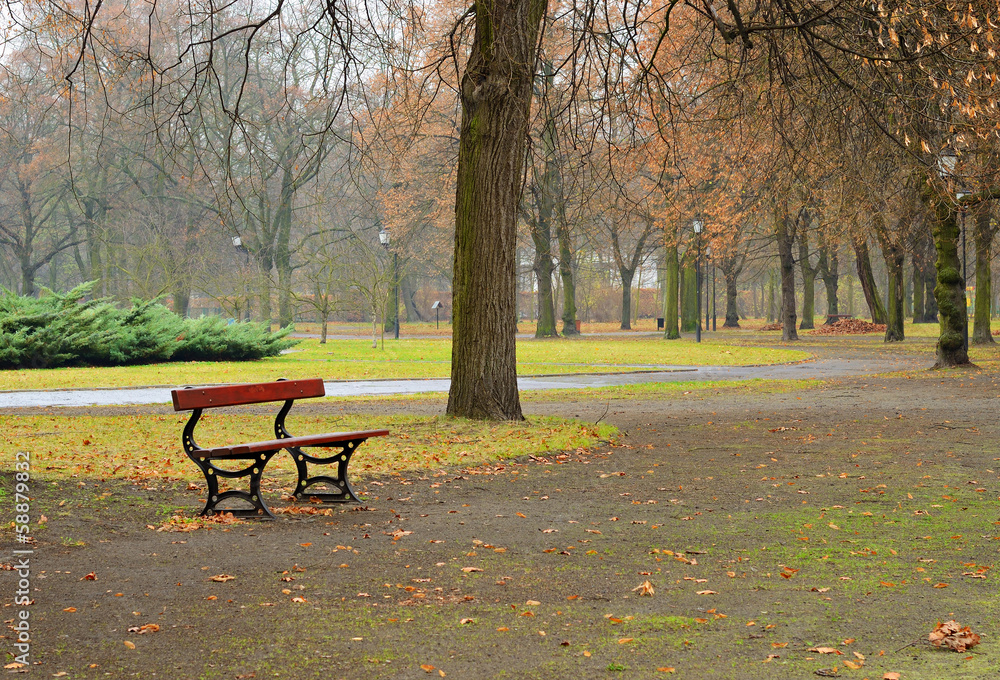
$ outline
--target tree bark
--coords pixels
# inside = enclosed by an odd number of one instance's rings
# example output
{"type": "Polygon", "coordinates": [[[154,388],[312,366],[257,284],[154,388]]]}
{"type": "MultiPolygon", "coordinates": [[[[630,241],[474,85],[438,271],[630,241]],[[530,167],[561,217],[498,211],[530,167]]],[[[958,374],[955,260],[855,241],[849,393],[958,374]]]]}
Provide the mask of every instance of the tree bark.
{"type": "Polygon", "coordinates": [[[900,218],[893,233],[890,233],[881,213],[876,213],[873,217],[873,227],[881,249],[887,272],[887,302],[885,342],[896,342],[904,340],[904,272],[905,252],[902,245],[909,229],[909,220],[905,217],[900,218]]]}
{"type": "Polygon", "coordinates": [[[516,364],[516,217],[520,199],[534,67],[539,28],[546,9],[545,0],[488,0],[474,4],[476,18],[474,39],[460,89],[462,116],[460,134],[456,197],[456,230],[454,254],[452,371],[447,413],[454,416],[496,420],[523,420],[517,387],[516,364]]]}
{"type": "Polygon", "coordinates": [[[938,307],[934,292],[936,281],[936,270],[934,264],[936,260],[936,253],[932,226],[930,226],[921,242],[923,256],[922,272],[924,277],[923,285],[924,293],[924,313],[923,320],[927,323],[938,323],[938,307]]]}
{"type": "Polygon", "coordinates": [[[800,225],[799,240],[799,261],[803,282],[803,297],[802,318],[799,325],[799,329],[815,329],[814,323],[815,311],[815,279],[818,272],[818,266],[812,266],[809,259],[810,255],[807,229],[808,221],[800,225]]]}
{"type": "MultiPolygon", "coordinates": [[[[532,168],[531,192],[534,200],[534,214],[529,221],[531,235],[535,251],[533,266],[538,288],[538,316],[535,338],[557,337],[554,296],[552,286],[552,277],[555,266],[552,254],[552,224],[555,218],[557,182],[555,120],[548,102],[544,98],[541,104],[545,110],[545,120],[540,139],[542,159],[542,169],[539,174],[537,167],[532,168]]],[[[544,77],[550,87],[553,80],[550,62],[543,62],[542,67],[544,77]]]]}
{"type": "Polygon", "coordinates": [[[726,287],[726,313],[723,328],[739,328],[739,314],[737,306],[738,292],[738,279],[743,269],[745,261],[745,250],[744,252],[722,258],[720,265],[724,276],[726,287]]]}
{"type": "Polygon", "coordinates": [[[632,311],[631,307],[632,293],[632,288],[631,286],[635,271],[629,271],[623,268],[620,272],[622,284],[622,300],[620,326],[620,330],[631,330],[631,317],[632,311]]]}
{"type": "Polygon", "coordinates": [[[781,202],[776,205],[774,226],[780,265],[781,298],[782,310],[782,341],[793,341],[798,340],[796,328],[795,281],[794,258],[792,248],[796,233],[796,223],[789,218],[787,206],[787,202],[781,202]]]}
{"type": "Polygon", "coordinates": [[[974,209],[971,216],[974,221],[974,237],[976,253],[976,292],[974,308],[974,327],[970,342],[977,345],[996,344],[991,332],[990,316],[992,301],[992,288],[991,271],[992,245],[997,229],[992,223],[992,210],[987,202],[974,209]]]}
{"type": "Polygon", "coordinates": [[[925,312],[924,303],[924,286],[923,257],[922,253],[918,252],[917,243],[916,243],[911,257],[912,271],[912,316],[914,324],[920,323],[924,323],[924,316],[925,312]]]}
{"type": "Polygon", "coordinates": [[[948,202],[932,195],[929,187],[924,189],[923,198],[931,209],[930,213],[934,221],[932,226],[936,253],[935,269],[937,277],[934,293],[940,318],[940,333],[936,349],[937,360],[934,368],[971,365],[964,342],[968,322],[965,293],[965,282],[961,275],[961,264],[958,253],[958,242],[960,231],[957,211],[948,202]]]}
{"type": "Polygon", "coordinates": [[[775,273],[773,269],[768,270],[767,294],[768,298],[767,303],[767,323],[771,323],[775,322],[776,316],[775,293],[775,273]]]}
{"type": "Polygon", "coordinates": [[[830,316],[839,314],[838,292],[839,280],[839,264],[837,251],[835,247],[831,248],[828,243],[822,243],[820,247],[820,256],[817,265],[825,287],[827,307],[827,323],[831,322],[830,316]]]}
{"type": "Polygon", "coordinates": [[[675,244],[666,248],[666,264],[667,272],[666,289],[664,299],[664,335],[666,339],[677,339],[681,337],[678,325],[679,277],[680,271],[678,259],[678,246],[675,244]]]}
{"type": "Polygon", "coordinates": [[[537,284],[538,315],[535,338],[557,337],[554,296],[552,285],[552,276],[554,269],[554,263],[551,252],[551,201],[540,197],[538,203],[538,215],[536,219],[531,220],[531,235],[535,248],[533,268],[537,284]]]}
{"type": "Polygon", "coordinates": [[[576,317],[575,282],[574,278],[570,228],[565,216],[565,202],[561,200],[559,219],[557,223],[557,236],[559,244],[559,268],[563,292],[562,332],[564,336],[574,336],[579,334],[576,325],[576,317]]]}
{"type": "Polygon", "coordinates": [[[874,323],[881,324],[886,322],[886,312],[878,292],[876,282],[872,271],[868,245],[865,238],[856,238],[853,244],[856,256],[858,278],[874,323]]]}

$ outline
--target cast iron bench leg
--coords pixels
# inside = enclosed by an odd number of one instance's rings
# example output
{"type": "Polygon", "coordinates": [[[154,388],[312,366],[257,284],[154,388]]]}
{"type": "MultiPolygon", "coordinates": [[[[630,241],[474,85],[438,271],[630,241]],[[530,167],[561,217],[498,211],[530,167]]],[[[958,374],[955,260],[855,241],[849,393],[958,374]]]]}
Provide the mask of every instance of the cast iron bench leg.
{"type": "Polygon", "coordinates": [[[197,451],[194,455],[195,461],[204,473],[208,488],[205,508],[200,514],[204,516],[211,516],[215,513],[230,513],[235,517],[250,517],[272,519],[276,518],[264,502],[261,490],[261,479],[266,464],[278,451],[257,453],[248,466],[237,471],[228,471],[217,467],[207,458],[197,457],[197,451]],[[219,493],[219,477],[235,479],[249,477],[249,492],[241,490],[231,490],[219,493]],[[231,498],[236,498],[250,503],[251,508],[226,509],[218,507],[221,502],[231,498]]]}
{"type": "Polygon", "coordinates": [[[342,502],[359,501],[358,497],[347,478],[347,470],[350,459],[357,446],[366,440],[360,439],[342,443],[340,452],[328,457],[318,457],[307,454],[300,447],[292,447],[288,449],[296,464],[298,475],[298,481],[294,494],[297,499],[316,498],[325,502],[338,503],[342,502]],[[337,463],[337,476],[333,477],[325,475],[309,476],[308,463],[319,465],[337,463]],[[318,484],[325,484],[332,488],[340,491],[314,492],[307,491],[308,487],[318,484]]]}

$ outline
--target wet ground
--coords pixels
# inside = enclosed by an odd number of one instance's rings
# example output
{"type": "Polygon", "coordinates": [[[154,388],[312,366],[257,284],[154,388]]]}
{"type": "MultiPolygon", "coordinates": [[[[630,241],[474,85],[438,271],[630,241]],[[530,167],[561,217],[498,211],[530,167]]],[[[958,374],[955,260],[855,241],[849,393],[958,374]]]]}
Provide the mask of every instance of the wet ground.
{"type": "MultiPolygon", "coordinates": [[[[364,480],[364,504],[332,509],[331,515],[285,514],[274,522],[211,526],[188,532],[158,530],[177,508],[196,512],[204,492],[184,486],[133,485],[90,478],[54,479],[34,487],[33,508],[48,517],[32,556],[32,672],[50,677],[291,678],[561,678],[565,677],[878,678],[893,671],[905,680],[996,678],[1000,616],[995,569],[1000,536],[1000,450],[996,409],[1000,375],[979,370],[933,372],[921,369],[891,377],[844,375],[808,389],[757,393],[725,389],[647,400],[574,400],[526,403],[527,412],[611,420],[623,433],[615,445],[487,467],[364,480]],[[933,647],[925,640],[938,621],[956,619],[983,636],[979,646],[962,654],[933,647]]],[[[360,404],[365,412],[440,412],[440,398],[360,404]]],[[[912,359],[893,362],[857,351],[848,366],[900,370],[912,359]]],[[[813,378],[804,364],[770,371],[796,371],[813,378]]],[[[16,572],[0,572],[10,593],[16,572]]]]}

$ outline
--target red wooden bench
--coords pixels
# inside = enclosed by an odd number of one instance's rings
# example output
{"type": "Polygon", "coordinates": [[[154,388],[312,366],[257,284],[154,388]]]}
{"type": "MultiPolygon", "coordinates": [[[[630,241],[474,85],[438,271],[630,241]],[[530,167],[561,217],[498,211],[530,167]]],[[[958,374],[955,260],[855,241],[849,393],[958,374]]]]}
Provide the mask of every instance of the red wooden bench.
{"type": "Polygon", "coordinates": [[[346,502],[359,500],[348,480],[347,469],[352,454],[367,438],[388,435],[385,429],[364,431],[327,433],[294,437],[285,428],[285,419],[296,399],[320,397],[326,395],[322,379],[302,380],[280,380],[276,382],[205,387],[187,387],[171,391],[175,411],[193,411],[183,431],[182,440],[185,452],[203,472],[208,486],[206,505],[201,514],[208,515],[218,512],[232,512],[233,516],[274,518],[263,499],[260,487],[264,467],[272,457],[286,449],[292,456],[297,468],[298,480],[294,494],[297,498],[314,497],[326,502],[346,502]],[[272,402],[284,402],[274,421],[275,439],[202,449],[195,440],[194,431],[204,409],[272,402]],[[249,477],[250,492],[239,490],[219,491],[219,477],[230,479],[249,477]],[[337,464],[337,475],[309,476],[308,464],[337,464]],[[246,467],[233,471],[217,467],[213,462],[219,460],[247,460],[246,467]],[[248,501],[252,508],[222,509],[218,504],[230,498],[248,501]],[[303,449],[312,447],[337,448],[333,455],[315,456],[305,453],[303,449]],[[323,492],[307,492],[312,485],[324,485],[330,490],[323,492]]]}

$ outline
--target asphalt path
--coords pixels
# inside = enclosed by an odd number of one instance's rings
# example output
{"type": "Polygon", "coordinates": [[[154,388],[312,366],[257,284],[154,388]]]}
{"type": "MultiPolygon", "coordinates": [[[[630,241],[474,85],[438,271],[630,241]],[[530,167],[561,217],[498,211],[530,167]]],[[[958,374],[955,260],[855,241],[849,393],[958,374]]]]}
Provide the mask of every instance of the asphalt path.
{"type": "MultiPolygon", "coordinates": [[[[661,370],[620,373],[602,373],[528,377],[518,378],[519,390],[574,389],[662,382],[764,379],[824,379],[857,376],[895,371],[924,369],[928,367],[927,358],[902,355],[865,354],[847,357],[818,357],[798,363],[763,366],[711,366],[697,367],[685,366],[665,367],[661,370]]],[[[171,386],[79,390],[69,389],[0,392],[0,408],[61,407],[132,405],[169,403],[171,386]]],[[[325,383],[327,396],[375,396],[445,392],[449,391],[450,379],[436,379],[333,381],[325,383]]]]}

